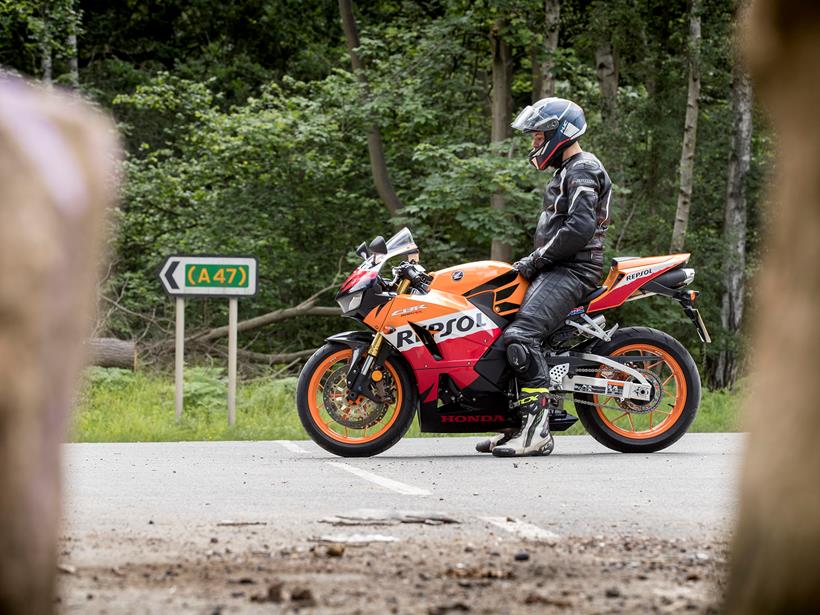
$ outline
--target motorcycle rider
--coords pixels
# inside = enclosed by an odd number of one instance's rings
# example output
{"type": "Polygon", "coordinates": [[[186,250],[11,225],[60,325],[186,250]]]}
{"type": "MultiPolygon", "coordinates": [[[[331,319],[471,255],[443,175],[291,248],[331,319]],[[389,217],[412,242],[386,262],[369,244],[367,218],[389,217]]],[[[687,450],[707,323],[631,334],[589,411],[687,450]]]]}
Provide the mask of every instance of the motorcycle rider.
{"type": "Polygon", "coordinates": [[[532,253],[512,265],[530,284],[517,316],[503,334],[509,364],[517,380],[518,394],[516,405],[522,417],[521,429],[514,434],[501,433],[476,445],[476,450],[502,457],[551,454],[554,444],[549,428],[548,386],[549,378],[543,339],[562,324],[567,314],[598,286],[603,271],[603,246],[609,219],[611,181],[601,162],[593,154],[583,151],[577,141],[586,132],[587,126],[583,110],[572,101],[553,97],[540,100],[522,110],[511,126],[532,136],[532,148],[528,154],[530,163],[541,171],[552,165],[556,170],[544,193],[544,209],[538,221],[532,253]]]}

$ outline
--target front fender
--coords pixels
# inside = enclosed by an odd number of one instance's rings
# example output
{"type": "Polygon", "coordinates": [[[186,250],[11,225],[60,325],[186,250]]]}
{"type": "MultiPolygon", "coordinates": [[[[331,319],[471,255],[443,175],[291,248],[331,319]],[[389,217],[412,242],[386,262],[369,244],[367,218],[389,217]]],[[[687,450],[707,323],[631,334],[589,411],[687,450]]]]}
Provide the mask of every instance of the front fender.
{"type": "Polygon", "coordinates": [[[338,343],[352,348],[355,350],[364,346],[369,347],[373,341],[374,337],[373,333],[365,331],[347,331],[328,337],[325,341],[334,343],[338,343]]]}
{"type": "MultiPolygon", "coordinates": [[[[363,357],[373,342],[374,333],[366,331],[346,331],[326,338],[326,342],[335,343],[347,346],[353,349],[353,353],[348,371],[348,386],[352,385],[352,379],[358,375],[363,357]]],[[[406,359],[388,343],[383,343],[373,366],[382,366],[385,359],[389,356],[398,369],[404,370],[415,386],[416,382],[415,374],[406,359]]]]}

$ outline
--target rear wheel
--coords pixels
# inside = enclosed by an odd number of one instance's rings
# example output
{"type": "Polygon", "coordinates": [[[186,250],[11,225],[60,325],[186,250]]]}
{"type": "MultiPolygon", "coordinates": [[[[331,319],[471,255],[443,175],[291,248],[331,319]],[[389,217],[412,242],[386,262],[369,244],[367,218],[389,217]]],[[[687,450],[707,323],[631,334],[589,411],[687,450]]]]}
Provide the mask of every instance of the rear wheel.
{"type": "MultiPolygon", "coordinates": [[[[700,377],[691,355],[678,341],[663,332],[643,327],[633,327],[616,332],[611,342],[596,346],[592,352],[605,356],[636,358],[627,365],[642,373],[652,387],[650,401],[621,400],[607,395],[575,394],[576,410],[583,425],[594,438],[607,447],[621,452],[644,453],[657,451],[668,447],[684,435],[694,420],[700,402],[701,390],[700,377]]],[[[594,374],[598,378],[629,381],[635,378],[606,365],[599,365],[594,374]]]]}
{"type": "Polygon", "coordinates": [[[353,353],[352,348],[329,342],[314,353],[303,368],[298,381],[296,398],[299,417],[306,431],[315,442],[330,452],[345,457],[371,456],[380,453],[394,445],[407,431],[415,414],[416,400],[415,390],[403,364],[389,358],[385,361],[380,382],[371,382],[371,390],[381,403],[361,396],[356,400],[348,401],[347,373],[353,353]]]}

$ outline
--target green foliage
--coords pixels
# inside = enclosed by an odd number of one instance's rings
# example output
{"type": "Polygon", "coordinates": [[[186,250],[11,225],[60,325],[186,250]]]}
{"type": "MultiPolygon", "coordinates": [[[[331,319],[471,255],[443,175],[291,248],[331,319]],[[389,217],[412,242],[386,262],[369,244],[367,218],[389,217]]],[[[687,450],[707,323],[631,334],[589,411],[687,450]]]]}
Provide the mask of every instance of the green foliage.
{"type": "Polygon", "coordinates": [[[175,421],[173,381],[166,376],[148,373],[135,373],[97,368],[89,371],[75,411],[72,441],[89,442],[278,439],[301,439],[305,437],[294,408],[295,379],[272,380],[264,379],[242,384],[238,389],[236,426],[228,427],[226,412],[226,386],[218,371],[210,368],[188,368],[185,373],[185,404],[183,416],[179,422],[175,421]]]}
{"type": "MultiPolygon", "coordinates": [[[[240,385],[237,392],[237,419],[234,427],[228,427],[226,413],[226,386],[216,369],[187,368],[185,372],[185,406],[182,421],[175,421],[173,379],[164,374],[136,373],[114,369],[93,368],[86,371],[85,383],[75,410],[72,442],[126,442],[145,441],[299,439],[307,438],[296,413],[295,404],[296,378],[277,379],[260,378],[240,385]]],[[[692,432],[718,432],[739,430],[739,409],[742,396],[739,392],[705,392],[692,432]]],[[[421,436],[415,420],[408,433],[408,438],[421,436]]],[[[580,435],[586,432],[577,423],[567,434],[580,435]]]]}
{"type": "MultiPolygon", "coordinates": [[[[130,95],[115,98],[116,105],[127,107],[134,117],[153,116],[164,129],[126,161],[127,177],[119,237],[120,268],[111,283],[118,291],[133,312],[162,311],[166,306],[156,291],[155,269],[163,254],[179,252],[256,254],[260,263],[259,295],[241,306],[250,315],[293,304],[327,285],[338,273],[338,262],[352,246],[373,233],[373,221],[387,222],[383,209],[371,195],[363,131],[357,103],[358,86],[347,73],[337,73],[314,85],[290,81],[283,86],[269,85],[244,105],[222,111],[205,86],[162,73],[130,95]],[[174,123],[162,121],[161,116],[173,117],[174,123]]],[[[309,330],[305,341],[299,324],[285,323],[270,344],[280,349],[285,343],[313,344],[309,330]]],[[[223,302],[215,302],[198,324],[213,324],[225,318],[223,302]]]]}
{"type": "MultiPolygon", "coordinates": [[[[65,6],[82,9],[79,49],[82,89],[116,114],[127,144],[126,174],[113,267],[103,291],[126,309],[113,311],[106,325],[111,335],[164,337],[171,312],[155,278],[155,268],[168,252],[228,252],[257,255],[260,262],[260,295],[241,302],[241,319],[294,304],[346,275],[355,262],[350,250],[360,242],[405,224],[413,231],[429,269],[488,257],[492,237],[508,240],[516,257],[528,253],[548,175],[534,171],[524,160],[529,143],[519,134],[492,150],[489,144],[491,77],[490,29],[494,27],[513,45],[513,106],[519,109],[531,101],[533,61],[542,61],[543,2],[506,0],[406,2],[387,0],[355,4],[368,83],[363,84],[351,74],[335,0],[217,3],[212,0],[85,3],[0,2],[0,61],[23,72],[39,75],[38,43],[45,17],[62,24],[65,6]],[[373,188],[366,141],[372,125],[380,126],[392,180],[406,208],[391,220],[373,188]],[[490,195],[501,190],[507,206],[502,213],[489,207],[490,195]]],[[[659,255],[668,251],[676,199],[687,82],[688,2],[562,0],[558,51],[553,55],[557,95],[574,99],[586,109],[589,129],[580,144],[603,160],[615,184],[606,254],[659,255]],[[604,121],[594,55],[601,43],[611,43],[620,73],[616,119],[604,121]]],[[[720,330],[723,207],[732,124],[729,102],[735,1],[703,0],[702,81],[693,202],[686,249],[692,252],[703,313],[717,343],[704,349],[676,304],[661,300],[630,303],[611,317],[624,325],[641,323],[665,329],[683,341],[705,369],[720,348],[744,346],[720,330]]],[[[291,319],[240,342],[258,351],[291,350],[318,345],[325,335],[348,325],[333,319],[291,319]]],[[[760,247],[760,200],[771,155],[770,138],[756,118],[751,178],[748,184],[750,273],[756,268],[760,247]]],[[[225,323],[225,302],[202,300],[187,306],[187,320],[193,328],[225,323]]],[[[65,27],[50,30],[59,65],[65,27]]]]}

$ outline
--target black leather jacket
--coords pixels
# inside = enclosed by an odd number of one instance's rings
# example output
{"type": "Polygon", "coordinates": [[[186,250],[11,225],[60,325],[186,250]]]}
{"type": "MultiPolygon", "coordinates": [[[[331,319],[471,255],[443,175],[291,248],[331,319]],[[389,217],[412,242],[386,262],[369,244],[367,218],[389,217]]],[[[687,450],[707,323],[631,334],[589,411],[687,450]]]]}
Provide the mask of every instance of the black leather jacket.
{"type": "Polygon", "coordinates": [[[576,262],[603,262],[603,249],[605,234],[608,227],[612,184],[606,170],[596,156],[587,152],[581,152],[570,157],[562,163],[547,186],[544,196],[544,208],[537,225],[534,244],[535,250],[522,261],[536,272],[558,263],[570,265],[576,262]]]}

